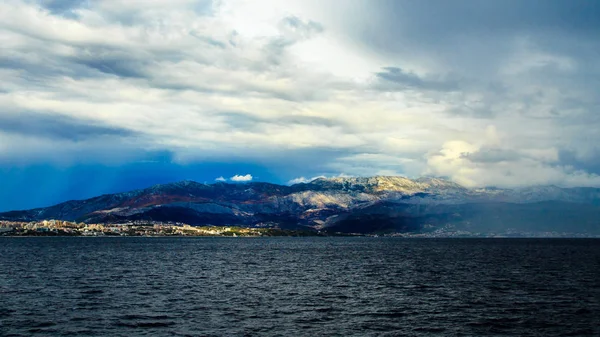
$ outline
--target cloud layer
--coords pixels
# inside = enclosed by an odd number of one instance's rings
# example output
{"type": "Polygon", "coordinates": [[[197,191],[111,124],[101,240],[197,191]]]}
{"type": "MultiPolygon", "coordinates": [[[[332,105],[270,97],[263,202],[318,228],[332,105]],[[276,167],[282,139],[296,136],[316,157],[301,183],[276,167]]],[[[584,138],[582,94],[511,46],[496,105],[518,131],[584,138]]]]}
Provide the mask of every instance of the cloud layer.
{"type": "Polygon", "coordinates": [[[252,180],[253,179],[252,175],[248,174],[244,175],[235,175],[229,179],[232,181],[235,182],[248,182],[252,180]]]}
{"type": "MultiPolygon", "coordinates": [[[[469,186],[521,186],[535,184],[600,186],[600,136],[596,130],[600,124],[598,88],[600,84],[599,2],[580,0],[566,2],[528,1],[330,1],[294,0],[275,2],[263,0],[185,1],[44,1],[7,0],[0,3],[0,138],[0,162],[5,167],[41,165],[68,167],[75,165],[124,165],[151,159],[165,152],[172,163],[182,166],[205,162],[237,162],[269,168],[283,182],[299,177],[388,174],[444,176],[469,186]]],[[[230,181],[252,181],[250,174],[231,176],[230,181]]]]}

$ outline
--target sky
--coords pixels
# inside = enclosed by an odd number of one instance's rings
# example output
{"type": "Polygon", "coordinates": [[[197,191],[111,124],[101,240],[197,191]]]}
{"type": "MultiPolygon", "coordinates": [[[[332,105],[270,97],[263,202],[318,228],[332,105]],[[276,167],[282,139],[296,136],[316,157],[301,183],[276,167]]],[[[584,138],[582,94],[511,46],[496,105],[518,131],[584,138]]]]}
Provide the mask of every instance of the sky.
{"type": "Polygon", "coordinates": [[[600,186],[600,2],[593,0],[548,1],[544,0],[421,0],[127,0],[2,0],[0,8],[0,210],[23,209],[187,179],[206,183],[262,181],[284,184],[307,181],[315,177],[391,175],[444,177],[468,187],[491,186],[511,188],[535,185],[600,186]]]}

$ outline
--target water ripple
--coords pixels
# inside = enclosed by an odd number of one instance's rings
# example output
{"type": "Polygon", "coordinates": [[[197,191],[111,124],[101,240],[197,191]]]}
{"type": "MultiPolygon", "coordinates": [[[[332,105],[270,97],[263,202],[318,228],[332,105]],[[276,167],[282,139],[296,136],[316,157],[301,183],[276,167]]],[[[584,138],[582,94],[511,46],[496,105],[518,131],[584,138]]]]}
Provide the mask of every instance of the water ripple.
{"type": "Polygon", "coordinates": [[[596,240],[452,239],[441,240],[385,238],[8,238],[0,238],[0,336],[278,336],[498,336],[600,336],[600,241],[596,240]]]}

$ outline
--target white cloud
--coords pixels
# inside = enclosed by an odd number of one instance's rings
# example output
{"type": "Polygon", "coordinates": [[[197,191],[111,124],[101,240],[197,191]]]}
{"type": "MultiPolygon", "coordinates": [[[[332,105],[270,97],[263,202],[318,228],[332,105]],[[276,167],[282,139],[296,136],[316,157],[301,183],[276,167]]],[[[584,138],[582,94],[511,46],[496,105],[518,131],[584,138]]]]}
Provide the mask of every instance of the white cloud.
{"type": "Polygon", "coordinates": [[[222,176],[219,177],[214,180],[217,182],[224,182],[228,180],[226,179],[222,176]]]}
{"type": "Polygon", "coordinates": [[[323,178],[327,179],[334,178],[346,178],[355,177],[354,175],[350,175],[343,173],[339,173],[341,174],[327,175],[321,175],[310,177],[312,178],[299,177],[292,179],[287,182],[288,185],[292,185],[300,183],[308,183],[317,179],[323,178]]]}
{"type": "Polygon", "coordinates": [[[249,174],[245,174],[247,175],[235,175],[230,178],[231,181],[236,182],[247,182],[252,180],[253,178],[253,176],[249,174]]]}
{"type": "MultiPolygon", "coordinates": [[[[0,3],[0,70],[0,104],[6,117],[0,124],[0,159],[27,162],[115,161],[109,152],[118,152],[119,161],[136,160],[135,150],[170,152],[174,161],[184,163],[209,159],[239,158],[248,162],[287,165],[296,177],[290,183],[323,173],[344,172],[353,175],[398,174],[417,176],[423,173],[448,176],[467,185],[520,185],[543,183],[599,185],[594,173],[561,161],[561,150],[567,149],[592,164],[600,138],[596,132],[598,99],[592,83],[598,80],[599,64],[593,56],[599,44],[583,37],[569,38],[559,34],[549,40],[528,31],[501,30],[505,36],[469,34],[469,24],[440,32],[448,44],[436,41],[438,34],[427,35],[415,10],[414,19],[397,6],[373,6],[367,1],[314,1],[222,0],[210,5],[208,1],[94,1],[74,10],[75,16],[56,15],[30,1],[8,0],[0,3]],[[75,137],[53,137],[58,133],[75,133],[74,125],[56,125],[53,132],[46,127],[26,128],[17,116],[27,111],[29,120],[80,119],[100,130],[122,129],[123,133],[99,135],[81,132],[75,137]],[[385,21],[390,14],[403,16],[402,27],[393,30],[398,20],[385,21]],[[307,158],[299,169],[296,157],[307,158]]],[[[231,181],[251,181],[252,175],[231,177],[231,181]]],[[[452,16],[436,19],[453,21],[452,16]]]]}
{"type": "Polygon", "coordinates": [[[536,152],[530,151],[515,151],[511,149],[496,148],[486,149],[464,141],[449,141],[443,145],[442,149],[427,156],[427,168],[424,174],[447,177],[463,186],[472,187],[478,187],[493,186],[510,188],[531,185],[555,185],[571,187],[580,186],[600,186],[600,176],[582,171],[567,165],[561,165],[555,156],[547,156],[548,150],[536,152]],[[483,155],[479,155],[483,151],[483,155]]]}
{"type": "Polygon", "coordinates": [[[287,182],[288,185],[292,185],[302,183],[307,183],[319,178],[327,178],[324,176],[317,176],[311,178],[299,177],[292,179],[287,182]]]}

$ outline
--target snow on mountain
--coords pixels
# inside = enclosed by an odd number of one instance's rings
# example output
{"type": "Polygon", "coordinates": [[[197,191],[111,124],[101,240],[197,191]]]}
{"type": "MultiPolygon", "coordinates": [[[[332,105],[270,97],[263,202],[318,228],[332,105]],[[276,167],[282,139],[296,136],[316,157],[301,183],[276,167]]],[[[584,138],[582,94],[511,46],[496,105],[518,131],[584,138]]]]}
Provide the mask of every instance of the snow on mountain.
{"type": "Polygon", "coordinates": [[[228,224],[253,225],[266,222],[288,226],[309,226],[318,227],[327,224],[335,225],[341,221],[381,221],[381,217],[398,219],[403,224],[410,219],[435,223],[459,221],[449,215],[467,212],[470,216],[489,215],[502,207],[484,206],[495,204],[507,204],[526,205],[516,210],[523,213],[527,209],[537,212],[539,220],[545,213],[536,208],[537,203],[550,202],[567,203],[564,210],[572,210],[568,203],[577,203],[588,208],[600,205],[600,188],[562,188],[555,186],[538,186],[514,189],[482,188],[470,189],[444,179],[427,177],[417,179],[389,176],[370,177],[351,177],[319,178],[310,182],[287,186],[265,183],[229,184],[225,183],[205,184],[189,181],[157,185],[144,189],[122,193],[104,195],[86,200],[70,201],[49,207],[31,210],[0,213],[0,219],[25,220],[57,219],[90,222],[116,222],[134,220],[180,221],[195,224],[228,224]],[[352,215],[360,216],[353,220],[352,215]]]}

